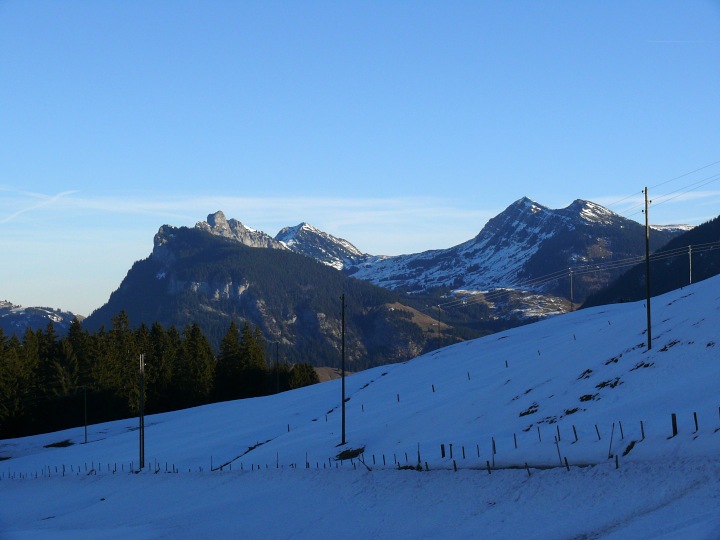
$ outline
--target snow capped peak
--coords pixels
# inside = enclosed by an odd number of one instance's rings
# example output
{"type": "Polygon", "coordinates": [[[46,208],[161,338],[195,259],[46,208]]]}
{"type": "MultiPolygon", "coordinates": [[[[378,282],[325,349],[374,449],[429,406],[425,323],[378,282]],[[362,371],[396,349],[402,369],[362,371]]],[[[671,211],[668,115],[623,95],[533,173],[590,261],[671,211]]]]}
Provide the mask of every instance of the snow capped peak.
{"type": "Polygon", "coordinates": [[[306,222],[302,222],[294,227],[285,227],[275,236],[275,240],[283,243],[288,246],[294,245],[297,241],[298,236],[304,234],[315,234],[319,235],[326,234],[306,222]]]}
{"type": "Polygon", "coordinates": [[[606,208],[590,201],[577,199],[566,208],[566,210],[575,214],[579,215],[580,218],[588,222],[595,223],[608,223],[620,216],[606,208]]]}
{"type": "Polygon", "coordinates": [[[692,225],[678,224],[671,224],[669,225],[650,225],[650,229],[661,231],[682,232],[686,232],[696,228],[692,225]]]}
{"type": "Polygon", "coordinates": [[[359,260],[368,257],[346,240],[335,237],[316,228],[305,221],[296,226],[284,228],[275,236],[275,240],[294,252],[311,257],[325,264],[340,270],[351,264],[357,264],[359,260]]]}

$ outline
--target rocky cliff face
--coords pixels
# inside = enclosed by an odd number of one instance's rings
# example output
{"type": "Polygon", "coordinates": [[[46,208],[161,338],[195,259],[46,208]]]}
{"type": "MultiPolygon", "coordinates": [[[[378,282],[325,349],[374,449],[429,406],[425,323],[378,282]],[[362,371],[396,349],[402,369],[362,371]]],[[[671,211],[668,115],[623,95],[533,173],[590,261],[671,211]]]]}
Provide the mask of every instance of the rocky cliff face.
{"type": "MultiPolygon", "coordinates": [[[[202,227],[195,228],[163,226],[155,237],[155,248],[147,259],[136,262],[108,302],[88,318],[86,327],[91,330],[110,326],[115,315],[124,310],[133,325],[159,323],[180,328],[196,321],[217,348],[232,319],[239,323],[246,321],[260,328],[268,341],[278,342],[282,358],[289,361],[331,366],[339,364],[341,335],[340,312],[340,294],[347,295],[347,360],[355,370],[408,359],[436,345],[436,335],[425,332],[400,310],[387,309],[387,305],[401,303],[397,294],[365,282],[348,278],[345,274],[285,248],[271,249],[252,248],[238,241],[235,231],[216,226],[215,232],[225,230],[225,234],[217,234],[202,227]]],[[[442,336],[446,341],[453,338],[442,336]]]]}
{"type": "Polygon", "coordinates": [[[200,230],[207,231],[214,235],[233,240],[249,247],[281,249],[286,249],[283,245],[264,232],[253,229],[244,225],[239,221],[235,219],[227,220],[222,210],[208,216],[206,222],[198,222],[195,227],[200,230]]]}

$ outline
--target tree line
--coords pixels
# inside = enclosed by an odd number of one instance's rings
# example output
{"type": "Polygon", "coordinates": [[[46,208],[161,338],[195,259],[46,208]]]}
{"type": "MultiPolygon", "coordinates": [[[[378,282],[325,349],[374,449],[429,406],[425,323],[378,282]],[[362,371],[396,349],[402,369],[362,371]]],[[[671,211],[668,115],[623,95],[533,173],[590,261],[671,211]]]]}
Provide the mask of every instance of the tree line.
{"type": "Polygon", "coordinates": [[[59,338],[51,322],[44,330],[27,329],[21,338],[16,335],[7,337],[0,328],[0,438],[17,437],[83,425],[86,421],[91,424],[130,417],[138,414],[140,397],[140,354],[145,355],[144,400],[146,414],[170,411],[220,401],[266,395],[316,383],[319,378],[310,364],[268,363],[265,340],[260,330],[246,323],[240,328],[232,321],[216,354],[197,323],[186,325],[182,331],[173,326],[166,328],[156,322],[148,328],[144,323],[133,330],[125,312],[113,317],[111,328],[89,333],[78,319],[73,320],[66,336],[59,338]]]}

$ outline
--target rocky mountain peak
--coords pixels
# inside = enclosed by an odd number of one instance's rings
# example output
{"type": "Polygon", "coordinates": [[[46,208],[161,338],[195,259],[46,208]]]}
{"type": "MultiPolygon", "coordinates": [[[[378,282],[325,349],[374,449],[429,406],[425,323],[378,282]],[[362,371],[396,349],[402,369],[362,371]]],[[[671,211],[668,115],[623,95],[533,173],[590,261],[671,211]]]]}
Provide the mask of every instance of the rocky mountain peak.
{"type": "Polygon", "coordinates": [[[209,214],[207,217],[207,223],[211,229],[219,231],[229,231],[230,227],[224,214],[222,211],[218,211],[213,214],[209,214]]]}
{"type": "Polygon", "coordinates": [[[574,218],[578,218],[591,223],[609,224],[621,217],[617,214],[606,208],[600,205],[587,200],[577,199],[570,204],[564,211],[574,218]]]}
{"type": "Polygon", "coordinates": [[[206,231],[214,235],[240,242],[244,245],[251,247],[279,249],[287,249],[283,245],[276,241],[269,235],[246,226],[236,219],[227,219],[222,211],[218,211],[213,214],[209,214],[206,221],[198,222],[195,226],[197,229],[206,231]]]}
{"type": "Polygon", "coordinates": [[[340,270],[350,265],[357,264],[360,260],[368,257],[346,240],[333,236],[320,230],[305,222],[303,222],[296,226],[283,228],[274,239],[294,252],[308,256],[328,265],[340,270]]]}

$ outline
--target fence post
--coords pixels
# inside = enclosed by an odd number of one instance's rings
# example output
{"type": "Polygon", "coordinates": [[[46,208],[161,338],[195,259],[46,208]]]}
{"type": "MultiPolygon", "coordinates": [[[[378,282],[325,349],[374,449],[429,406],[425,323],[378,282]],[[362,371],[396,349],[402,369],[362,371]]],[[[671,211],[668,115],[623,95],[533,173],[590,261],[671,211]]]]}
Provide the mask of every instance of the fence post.
{"type": "Polygon", "coordinates": [[[615,423],[613,422],[612,426],[610,443],[608,451],[608,458],[612,458],[613,457],[612,450],[612,444],[614,436],[615,423]]]}
{"type": "Polygon", "coordinates": [[[672,437],[674,437],[678,434],[677,421],[676,414],[672,413],[671,417],[672,425],[672,437]]]}

